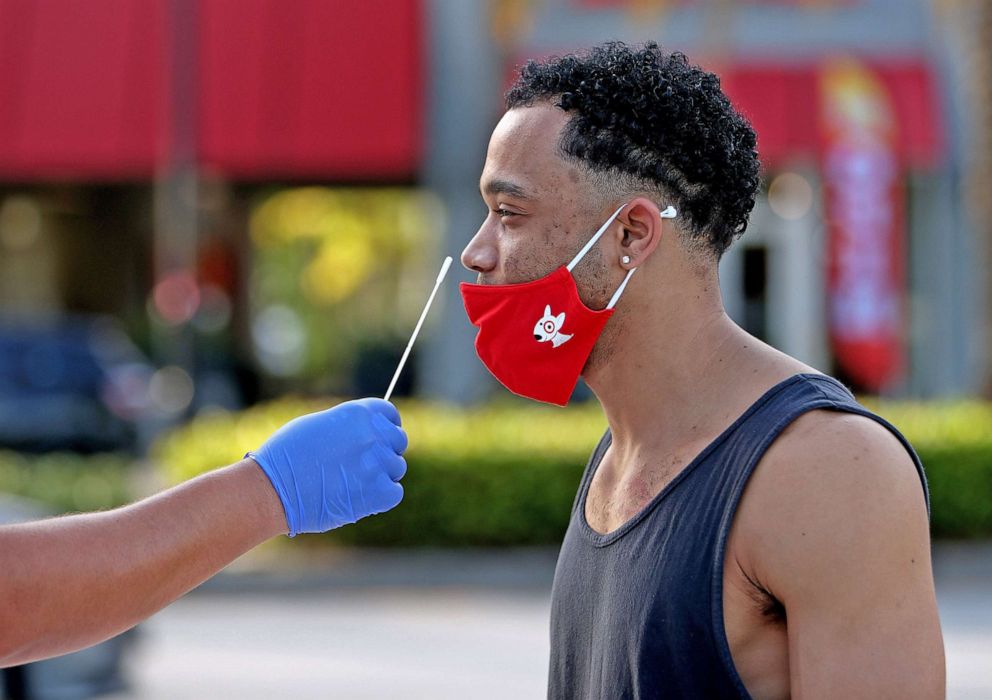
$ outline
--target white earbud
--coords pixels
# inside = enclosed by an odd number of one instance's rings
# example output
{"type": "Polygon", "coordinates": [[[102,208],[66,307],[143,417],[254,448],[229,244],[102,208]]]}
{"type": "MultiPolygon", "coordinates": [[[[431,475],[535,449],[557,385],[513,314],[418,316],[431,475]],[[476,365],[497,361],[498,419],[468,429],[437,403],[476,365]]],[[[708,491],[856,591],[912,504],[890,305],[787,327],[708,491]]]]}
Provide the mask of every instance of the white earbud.
{"type": "Polygon", "coordinates": [[[672,206],[670,205],[660,213],[660,218],[675,218],[677,215],[677,210],[672,206]]]}
{"type": "Polygon", "coordinates": [[[631,260],[630,256],[624,255],[621,259],[622,264],[628,264],[632,261],[631,260]]]}

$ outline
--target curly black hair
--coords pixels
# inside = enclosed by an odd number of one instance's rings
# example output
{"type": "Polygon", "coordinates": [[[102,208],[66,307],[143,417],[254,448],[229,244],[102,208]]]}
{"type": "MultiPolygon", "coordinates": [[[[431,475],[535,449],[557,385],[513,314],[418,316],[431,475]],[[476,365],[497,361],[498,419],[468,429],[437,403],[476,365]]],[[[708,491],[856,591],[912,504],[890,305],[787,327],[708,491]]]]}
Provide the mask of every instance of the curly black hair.
{"type": "Polygon", "coordinates": [[[597,46],[584,53],[557,56],[543,62],[528,61],[506,95],[506,109],[529,106],[546,100],[572,115],[563,131],[558,148],[563,157],[584,167],[598,185],[618,196],[636,191],[659,192],[677,207],[690,243],[719,257],[746,228],[760,182],[755,133],[749,123],[737,112],[721,89],[719,77],[690,64],[684,53],[664,53],[654,41],[634,48],[616,40],[597,46]]]}

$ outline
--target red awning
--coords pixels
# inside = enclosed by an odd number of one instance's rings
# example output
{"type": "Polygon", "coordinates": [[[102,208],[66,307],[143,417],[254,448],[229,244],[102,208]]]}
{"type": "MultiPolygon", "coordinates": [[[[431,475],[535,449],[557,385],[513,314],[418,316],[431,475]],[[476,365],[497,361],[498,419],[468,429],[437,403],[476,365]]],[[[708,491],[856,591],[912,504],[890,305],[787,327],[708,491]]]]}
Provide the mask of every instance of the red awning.
{"type": "MultiPolygon", "coordinates": [[[[828,59],[821,62],[795,63],[783,61],[744,62],[718,65],[704,61],[703,67],[720,76],[723,89],[740,112],[748,118],[757,133],[759,156],[765,168],[781,167],[797,159],[816,159],[821,149],[819,122],[821,112],[819,82],[821,68],[828,59]]],[[[897,155],[907,167],[927,169],[939,165],[946,147],[940,96],[937,92],[932,70],[923,59],[860,60],[884,85],[894,109],[897,126],[897,155]]],[[[503,88],[508,89],[527,60],[569,53],[564,50],[552,52],[547,51],[519,55],[505,66],[503,88]]]]}
{"type": "MultiPolygon", "coordinates": [[[[424,79],[420,0],[366,0],[348,3],[315,0],[197,0],[197,38],[188,44],[196,59],[197,99],[189,107],[195,117],[198,162],[203,166],[235,178],[405,179],[415,175],[421,159],[424,79]]],[[[175,58],[169,18],[172,11],[169,0],[0,0],[0,180],[29,181],[66,178],[133,179],[150,177],[168,158],[174,120],[170,103],[175,58]]]]}
{"type": "Polygon", "coordinates": [[[209,0],[201,3],[200,157],[203,164],[237,177],[386,178],[412,176],[419,166],[422,143],[422,107],[424,88],[420,3],[415,0],[363,0],[359,2],[329,2],[322,0],[209,0]]]}
{"type": "MultiPolygon", "coordinates": [[[[722,85],[737,108],[750,120],[758,135],[758,147],[762,162],[767,167],[776,167],[798,157],[817,155],[820,149],[819,130],[820,107],[819,65],[778,65],[767,63],[734,66],[728,70],[716,70],[722,77],[722,85]]],[[[939,96],[936,92],[931,70],[924,62],[915,60],[871,61],[862,61],[878,78],[887,91],[894,109],[897,128],[896,152],[908,167],[926,168],[937,165],[945,149],[939,96]]]]}
{"type": "Polygon", "coordinates": [[[165,6],[158,0],[31,0],[0,0],[0,137],[0,177],[6,180],[33,180],[51,177],[127,178],[151,174],[163,147],[165,99],[165,6]]]}

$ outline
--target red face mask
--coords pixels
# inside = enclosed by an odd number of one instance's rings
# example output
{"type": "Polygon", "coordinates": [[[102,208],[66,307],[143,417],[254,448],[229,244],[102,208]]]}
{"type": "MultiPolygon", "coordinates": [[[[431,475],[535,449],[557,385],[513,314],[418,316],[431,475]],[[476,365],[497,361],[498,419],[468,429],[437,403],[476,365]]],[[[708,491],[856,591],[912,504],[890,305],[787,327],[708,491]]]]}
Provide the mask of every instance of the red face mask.
{"type": "MultiPolygon", "coordinates": [[[[470,322],[479,328],[475,343],[477,354],[495,378],[514,394],[563,407],[567,404],[589,356],[615,306],[636,268],[631,269],[605,308],[601,310],[590,309],[581,301],[571,271],[599,239],[622,210],[621,205],[568,265],[532,282],[506,285],[486,285],[462,283],[460,289],[470,322]]],[[[675,209],[669,206],[660,216],[670,219],[676,215],[675,209]]]]}

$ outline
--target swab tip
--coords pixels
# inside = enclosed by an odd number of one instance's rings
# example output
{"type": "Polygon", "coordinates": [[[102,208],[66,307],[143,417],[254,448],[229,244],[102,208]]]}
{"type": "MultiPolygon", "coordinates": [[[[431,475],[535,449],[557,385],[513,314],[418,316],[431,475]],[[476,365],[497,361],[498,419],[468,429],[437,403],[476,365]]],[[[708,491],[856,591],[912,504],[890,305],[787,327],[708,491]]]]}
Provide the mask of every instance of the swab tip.
{"type": "Polygon", "coordinates": [[[444,261],[438,276],[438,280],[443,279],[447,273],[452,263],[453,259],[451,256],[447,256],[444,261]]]}

